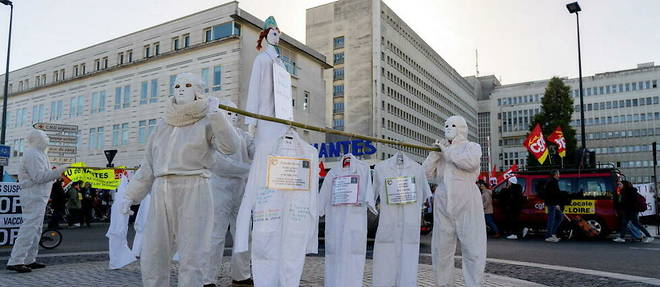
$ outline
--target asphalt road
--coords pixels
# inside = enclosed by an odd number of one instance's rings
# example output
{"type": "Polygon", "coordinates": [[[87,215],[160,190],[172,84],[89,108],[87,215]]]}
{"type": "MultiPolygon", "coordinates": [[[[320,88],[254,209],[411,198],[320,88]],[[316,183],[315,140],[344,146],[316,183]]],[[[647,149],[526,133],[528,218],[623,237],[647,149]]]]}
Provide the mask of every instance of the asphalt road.
{"type": "MultiPolygon", "coordinates": [[[[488,258],[538,263],[612,272],[647,277],[660,278],[660,239],[648,244],[642,243],[630,243],[622,244],[609,241],[563,241],[555,244],[543,242],[542,237],[532,236],[522,240],[488,239],[488,258]]],[[[96,224],[89,228],[85,227],[61,230],[64,240],[58,248],[51,250],[41,250],[39,254],[87,252],[104,251],[108,250],[107,240],[104,235],[107,230],[108,224],[96,224]]],[[[421,253],[431,253],[431,235],[426,235],[421,238],[421,253]]],[[[0,248],[0,257],[9,256],[10,248],[0,248]]],[[[129,228],[129,243],[132,242],[133,230],[129,228]]],[[[374,242],[369,241],[369,257],[374,242]]],[[[323,249],[323,243],[319,247],[323,249]]],[[[232,241],[228,237],[228,242],[232,241]]]]}

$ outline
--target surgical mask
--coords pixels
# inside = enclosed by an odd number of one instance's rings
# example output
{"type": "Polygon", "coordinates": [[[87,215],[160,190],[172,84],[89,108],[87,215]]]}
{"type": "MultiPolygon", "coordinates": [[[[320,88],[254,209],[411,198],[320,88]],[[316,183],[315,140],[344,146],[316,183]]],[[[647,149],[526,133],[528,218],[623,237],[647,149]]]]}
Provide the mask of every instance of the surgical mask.
{"type": "Polygon", "coordinates": [[[279,30],[275,29],[276,28],[271,28],[268,33],[266,37],[267,43],[271,45],[278,45],[279,43],[280,38],[280,34],[279,30]]]}

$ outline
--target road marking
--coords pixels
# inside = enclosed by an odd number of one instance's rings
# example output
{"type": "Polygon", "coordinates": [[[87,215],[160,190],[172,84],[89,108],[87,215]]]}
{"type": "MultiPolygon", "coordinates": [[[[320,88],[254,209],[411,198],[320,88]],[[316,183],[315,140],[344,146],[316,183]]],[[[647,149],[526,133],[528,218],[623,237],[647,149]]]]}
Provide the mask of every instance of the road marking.
{"type": "MultiPolygon", "coordinates": [[[[660,285],[660,279],[654,278],[646,277],[617,273],[602,271],[578,268],[545,264],[518,261],[498,259],[492,258],[487,258],[487,262],[533,267],[555,270],[560,271],[564,271],[589,275],[605,277],[623,280],[638,282],[655,285],[660,285]]],[[[431,255],[427,254],[421,254],[421,256],[431,257],[431,255]]],[[[455,256],[455,258],[462,258],[462,256],[455,256]]]]}
{"type": "Polygon", "coordinates": [[[643,250],[659,251],[660,251],[660,248],[648,248],[634,247],[630,247],[630,249],[643,250]]]}

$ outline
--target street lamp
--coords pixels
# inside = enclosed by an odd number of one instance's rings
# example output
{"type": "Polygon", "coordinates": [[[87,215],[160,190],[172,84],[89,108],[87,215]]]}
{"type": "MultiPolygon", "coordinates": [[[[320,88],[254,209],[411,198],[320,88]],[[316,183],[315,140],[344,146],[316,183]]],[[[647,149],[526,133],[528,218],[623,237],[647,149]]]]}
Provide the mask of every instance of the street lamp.
{"type": "Polygon", "coordinates": [[[580,166],[584,165],[584,159],[587,147],[586,146],[585,118],[584,111],[583,85],[582,80],[581,57],[580,41],[579,24],[579,12],[581,11],[581,7],[579,6],[578,2],[574,2],[566,5],[567,10],[572,14],[573,12],[576,16],[577,24],[578,60],[579,72],[579,85],[580,107],[581,129],[581,146],[582,144],[580,155],[580,166]]]}
{"type": "MultiPolygon", "coordinates": [[[[10,6],[10,16],[9,27],[8,42],[7,55],[6,68],[4,88],[3,105],[2,112],[2,124],[0,134],[0,144],[3,145],[5,144],[6,134],[7,112],[8,96],[8,87],[9,83],[8,79],[9,73],[9,62],[10,56],[11,38],[11,34],[13,15],[13,5],[11,1],[7,0],[0,0],[0,4],[1,3],[5,5],[10,6]]],[[[0,166],[0,182],[4,177],[4,166],[0,166]]]]}

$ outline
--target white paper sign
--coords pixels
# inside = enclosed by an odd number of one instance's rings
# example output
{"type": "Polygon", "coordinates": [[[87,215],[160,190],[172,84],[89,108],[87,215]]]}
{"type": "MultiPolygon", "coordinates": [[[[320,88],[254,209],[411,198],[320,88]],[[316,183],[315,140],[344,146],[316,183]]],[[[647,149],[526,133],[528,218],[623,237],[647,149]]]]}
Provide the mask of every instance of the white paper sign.
{"type": "Polygon", "coordinates": [[[311,172],[310,163],[311,163],[310,159],[304,158],[298,158],[278,156],[268,156],[267,179],[267,186],[269,190],[292,191],[310,191],[311,172]]]}
{"type": "Polygon", "coordinates": [[[415,178],[411,176],[403,176],[401,177],[395,177],[385,178],[385,182],[386,192],[388,204],[405,204],[412,203],[417,201],[417,195],[415,185],[415,178]]]}
{"type": "Polygon", "coordinates": [[[291,77],[288,71],[282,66],[275,62],[273,65],[273,79],[274,97],[275,113],[275,117],[286,120],[293,120],[292,94],[291,83],[291,77]]]}
{"type": "Polygon", "coordinates": [[[654,201],[655,203],[655,196],[654,198],[655,193],[653,190],[654,188],[653,184],[635,184],[634,187],[637,188],[639,194],[643,196],[646,200],[647,206],[647,210],[643,212],[639,213],[639,216],[645,216],[654,215],[656,214],[654,201]]]}
{"type": "Polygon", "coordinates": [[[18,231],[23,221],[21,213],[22,211],[19,194],[21,189],[18,183],[2,182],[0,185],[0,246],[9,246],[13,245],[18,235],[18,231]]]}
{"type": "Polygon", "coordinates": [[[334,178],[332,188],[332,204],[336,206],[337,205],[358,205],[359,191],[359,176],[355,175],[350,175],[348,176],[343,176],[334,178]]]}

